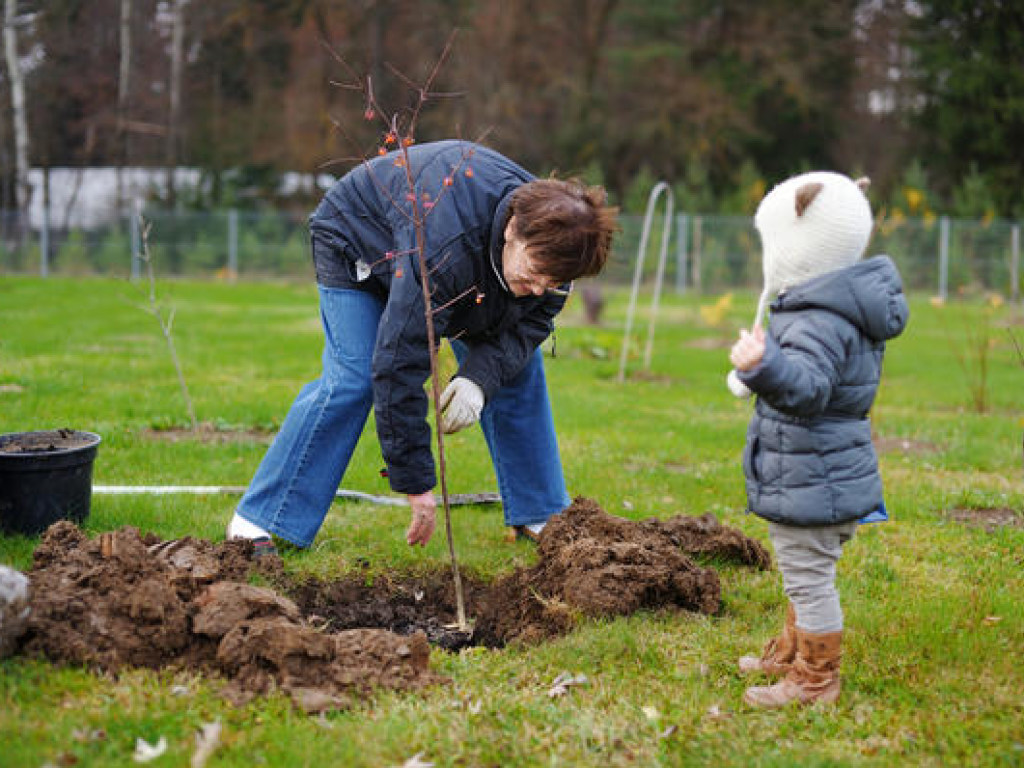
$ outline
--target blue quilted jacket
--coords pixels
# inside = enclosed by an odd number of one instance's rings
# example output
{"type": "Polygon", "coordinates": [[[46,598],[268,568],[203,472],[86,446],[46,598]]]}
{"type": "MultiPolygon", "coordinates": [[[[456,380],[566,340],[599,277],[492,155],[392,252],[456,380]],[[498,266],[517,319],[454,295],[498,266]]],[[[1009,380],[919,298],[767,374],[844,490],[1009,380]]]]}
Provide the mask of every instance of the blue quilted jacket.
{"type": "Polygon", "coordinates": [[[314,263],[320,285],[360,289],[378,296],[385,304],[373,355],[373,397],[378,436],[393,490],[405,493],[420,493],[435,487],[436,477],[424,384],[430,373],[426,324],[410,196],[425,205],[425,247],[437,339],[459,337],[469,348],[457,374],[477,382],[488,399],[520,372],[537,346],[553,331],[553,318],[564,306],[565,296],[515,297],[504,284],[501,259],[511,193],[535,177],[497,152],[469,142],[453,140],[410,146],[410,169],[415,191],[410,191],[404,167],[396,164],[397,152],[377,157],[349,172],[330,189],[310,219],[314,263]]]}
{"type": "Polygon", "coordinates": [[[808,281],[781,294],[772,305],[764,358],[758,367],[738,376],[757,396],[756,409],[749,425],[743,459],[749,510],[772,522],[797,526],[831,525],[857,520],[879,507],[884,498],[868,417],[879,383],[886,341],[899,335],[908,323],[909,311],[898,270],[888,256],[877,256],[808,281]]]}

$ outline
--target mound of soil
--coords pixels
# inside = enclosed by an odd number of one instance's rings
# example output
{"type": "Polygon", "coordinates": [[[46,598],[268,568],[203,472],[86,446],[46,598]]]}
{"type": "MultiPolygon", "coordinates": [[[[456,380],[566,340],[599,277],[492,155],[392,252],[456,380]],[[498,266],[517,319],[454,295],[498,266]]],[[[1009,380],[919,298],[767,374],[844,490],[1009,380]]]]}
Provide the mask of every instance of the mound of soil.
{"type": "MultiPolygon", "coordinates": [[[[441,681],[429,668],[429,646],[422,632],[406,637],[373,628],[327,635],[310,625],[292,601],[270,590],[243,583],[250,571],[251,543],[237,540],[216,544],[188,538],[163,542],[129,527],[90,540],[72,523],[63,520],[45,532],[30,572],[31,611],[22,650],[62,663],[79,664],[114,673],[127,666],[146,667],[183,666],[221,675],[229,680],[224,692],[236,704],[278,688],[289,694],[299,707],[311,712],[346,706],[354,696],[367,694],[375,687],[412,690],[441,681]]],[[[280,559],[273,558],[276,569],[258,560],[269,576],[280,570],[280,559]]]]}
{"type": "Polygon", "coordinates": [[[512,641],[532,643],[569,631],[578,615],[599,616],[627,615],[643,609],[675,607],[711,614],[720,607],[720,581],[714,569],[699,566],[689,555],[711,556],[766,569],[771,567],[771,557],[760,543],[722,525],[710,513],[701,517],[678,516],[665,520],[651,519],[636,521],[609,515],[592,500],[578,497],[569,509],[552,519],[544,529],[539,540],[539,562],[531,568],[518,570],[494,585],[488,604],[481,607],[475,627],[475,640],[482,645],[500,646],[512,641]]]}
{"type": "Polygon", "coordinates": [[[45,532],[30,572],[31,611],[20,651],[114,673],[126,667],[188,667],[226,678],[225,694],[236,703],[279,688],[301,708],[311,712],[343,707],[375,688],[414,690],[444,681],[429,668],[430,644],[453,650],[469,643],[499,647],[511,642],[537,642],[568,632],[580,616],[625,615],[639,610],[667,607],[715,613],[721,602],[717,572],[694,562],[693,554],[768,569],[772,561],[763,546],[710,516],[633,521],[606,514],[595,502],[581,498],[548,524],[539,540],[537,565],[520,569],[490,585],[472,578],[463,578],[467,614],[477,619],[472,636],[452,628],[456,601],[448,568],[416,577],[387,574],[368,583],[362,575],[329,582],[314,580],[292,583],[284,578],[279,557],[261,558],[254,563],[276,590],[247,584],[253,564],[251,543],[238,540],[214,543],[188,538],[165,541],[129,527],[90,539],[70,521],[59,522],[45,532]]]}

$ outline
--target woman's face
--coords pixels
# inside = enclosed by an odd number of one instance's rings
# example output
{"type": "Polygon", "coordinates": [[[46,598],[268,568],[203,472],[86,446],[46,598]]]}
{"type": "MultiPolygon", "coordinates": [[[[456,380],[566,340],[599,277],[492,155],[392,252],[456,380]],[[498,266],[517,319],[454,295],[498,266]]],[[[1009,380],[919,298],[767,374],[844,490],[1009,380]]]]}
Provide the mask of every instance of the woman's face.
{"type": "Polygon", "coordinates": [[[551,289],[557,289],[557,281],[534,271],[534,261],[525,241],[515,236],[514,217],[509,220],[504,233],[505,242],[502,257],[504,279],[513,295],[520,297],[531,295],[540,296],[551,289]]]}

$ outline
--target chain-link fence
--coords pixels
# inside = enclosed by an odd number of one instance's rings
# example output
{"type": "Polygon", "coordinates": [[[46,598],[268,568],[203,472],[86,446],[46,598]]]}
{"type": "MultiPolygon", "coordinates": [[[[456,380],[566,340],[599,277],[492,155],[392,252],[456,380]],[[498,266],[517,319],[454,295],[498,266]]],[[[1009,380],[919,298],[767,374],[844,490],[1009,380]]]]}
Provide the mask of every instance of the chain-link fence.
{"type": "MultiPolygon", "coordinates": [[[[305,216],[270,212],[223,211],[215,212],[173,212],[147,209],[141,217],[127,216],[106,225],[68,230],[27,225],[24,219],[9,212],[0,212],[0,274],[139,276],[142,247],[147,246],[158,276],[259,279],[269,277],[313,278],[305,216]]],[[[1021,296],[1020,223],[1005,220],[977,221],[942,218],[886,220],[878,224],[868,253],[887,253],[897,262],[909,290],[946,296],[972,291],[996,291],[1016,300],[1021,296]]],[[[711,294],[739,288],[757,289],[761,281],[760,242],[749,217],[710,215],[673,214],[651,217],[643,266],[644,281],[655,275],[664,242],[664,289],[678,292],[693,291],[711,294]],[[663,237],[665,225],[671,228],[667,242],[663,237]]],[[[600,282],[626,286],[633,278],[645,221],[641,215],[623,215],[613,254],[600,282]]]]}

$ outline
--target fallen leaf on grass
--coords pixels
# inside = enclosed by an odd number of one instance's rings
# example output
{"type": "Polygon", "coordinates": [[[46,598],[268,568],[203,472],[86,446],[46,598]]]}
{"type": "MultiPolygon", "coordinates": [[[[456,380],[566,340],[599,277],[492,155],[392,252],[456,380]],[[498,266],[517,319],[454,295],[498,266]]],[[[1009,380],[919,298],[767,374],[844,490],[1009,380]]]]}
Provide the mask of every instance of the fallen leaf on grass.
{"type": "Polygon", "coordinates": [[[563,672],[556,677],[552,683],[547,693],[549,698],[554,698],[562,696],[566,694],[570,687],[585,685],[589,682],[586,676],[582,674],[575,676],[567,672],[563,672]]]}
{"type": "Polygon", "coordinates": [[[222,727],[218,720],[211,723],[204,723],[195,738],[196,747],[191,759],[191,768],[203,768],[208,760],[220,745],[220,739],[222,727]]]}
{"type": "Polygon", "coordinates": [[[401,768],[432,768],[435,763],[421,760],[423,753],[420,752],[411,757],[402,764],[401,768]]]}
{"type": "Polygon", "coordinates": [[[162,755],[167,750],[167,742],[165,737],[161,737],[155,745],[151,745],[142,738],[137,738],[133,758],[136,763],[147,763],[162,755]]]}
{"type": "Polygon", "coordinates": [[[642,708],[642,713],[646,716],[648,720],[655,721],[660,718],[660,712],[656,708],[647,706],[642,708]]]}
{"type": "Polygon", "coordinates": [[[727,719],[731,716],[728,712],[721,710],[719,706],[717,704],[710,706],[707,712],[708,718],[712,720],[723,720],[727,719]]]}
{"type": "Polygon", "coordinates": [[[993,625],[1001,621],[1003,617],[997,616],[988,616],[983,619],[983,623],[989,625],[993,625]]]}
{"type": "Polygon", "coordinates": [[[659,739],[665,739],[670,737],[676,733],[678,729],[678,726],[673,724],[664,729],[658,736],[659,739]]]}

